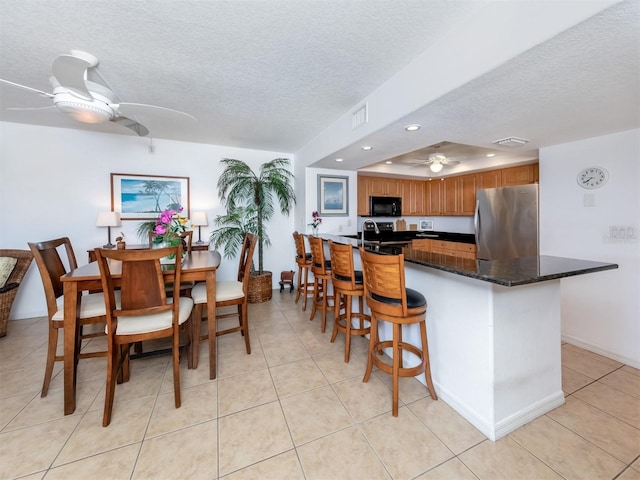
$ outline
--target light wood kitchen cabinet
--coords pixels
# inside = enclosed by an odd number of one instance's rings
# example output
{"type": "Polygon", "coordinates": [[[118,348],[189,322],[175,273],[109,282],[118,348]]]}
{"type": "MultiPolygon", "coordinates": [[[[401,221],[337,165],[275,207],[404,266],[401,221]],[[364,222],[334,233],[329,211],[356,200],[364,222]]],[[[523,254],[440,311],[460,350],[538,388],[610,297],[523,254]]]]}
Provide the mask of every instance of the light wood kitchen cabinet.
{"type": "Polygon", "coordinates": [[[428,239],[413,239],[412,242],[412,247],[413,249],[422,251],[429,252],[431,251],[431,244],[432,240],[428,239]]]}
{"type": "Polygon", "coordinates": [[[416,250],[427,252],[440,254],[460,258],[476,259],[476,246],[477,245],[459,242],[454,242],[432,239],[412,239],[412,248],[416,250]]]}
{"type": "Polygon", "coordinates": [[[514,186],[534,183],[537,179],[537,164],[529,164],[510,168],[502,169],[502,186],[514,186]]]}
{"type": "Polygon", "coordinates": [[[475,173],[470,175],[464,175],[460,177],[459,190],[459,211],[458,215],[471,216],[475,214],[476,200],[476,191],[478,188],[478,177],[475,173]]]}
{"type": "Polygon", "coordinates": [[[369,211],[369,181],[370,177],[358,176],[357,179],[357,186],[358,190],[357,195],[357,215],[362,216],[368,216],[370,212],[369,211]]]}
{"type": "Polygon", "coordinates": [[[425,193],[426,215],[443,215],[442,198],[443,182],[440,180],[433,180],[431,181],[427,181],[425,185],[425,193]]]}
{"type": "Polygon", "coordinates": [[[443,184],[443,214],[449,216],[459,215],[459,207],[461,191],[460,186],[460,177],[449,177],[444,179],[443,184]]]}
{"type": "Polygon", "coordinates": [[[413,216],[426,215],[427,210],[425,206],[425,181],[417,180],[404,180],[402,187],[402,211],[403,215],[415,215],[413,216]]]}
{"type": "Polygon", "coordinates": [[[502,170],[493,170],[489,171],[483,172],[476,174],[476,175],[478,186],[477,184],[477,189],[497,188],[502,186],[502,170]]]}
{"type": "Polygon", "coordinates": [[[403,180],[393,178],[377,177],[362,177],[368,179],[369,183],[369,192],[368,196],[382,196],[401,197],[402,194],[403,180]]]}
{"type": "Polygon", "coordinates": [[[450,177],[442,179],[421,180],[363,176],[358,175],[358,202],[357,211],[360,216],[369,216],[369,196],[384,196],[401,197],[403,202],[403,215],[412,216],[473,216],[475,212],[476,190],[481,189],[537,183],[539,179],[538,163],[450,177]]]}

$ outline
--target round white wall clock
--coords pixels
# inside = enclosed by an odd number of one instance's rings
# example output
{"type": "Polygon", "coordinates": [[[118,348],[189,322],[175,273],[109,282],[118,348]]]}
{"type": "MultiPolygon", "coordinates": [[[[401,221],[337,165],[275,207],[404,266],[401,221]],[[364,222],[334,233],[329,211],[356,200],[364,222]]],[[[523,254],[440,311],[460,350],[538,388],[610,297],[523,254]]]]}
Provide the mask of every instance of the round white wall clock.
{"type": "Polygon", "coordinates": [[[609,175],[606,169],[599,167],[588,167],[583,169],[578,173],[577,178],[577,183],[583,188],[589,189],[593,189],[598,188],[602,186],[608,181],[609,175]]]}

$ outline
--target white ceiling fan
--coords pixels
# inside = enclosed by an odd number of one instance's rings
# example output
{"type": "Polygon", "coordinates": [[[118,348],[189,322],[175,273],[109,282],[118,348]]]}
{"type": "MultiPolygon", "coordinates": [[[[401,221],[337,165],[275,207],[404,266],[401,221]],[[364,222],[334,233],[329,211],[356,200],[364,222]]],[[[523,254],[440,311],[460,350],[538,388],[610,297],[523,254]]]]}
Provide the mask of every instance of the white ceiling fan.
{"type": "MultiPolygon", "coordinates": [[[[78,50],[71,50],[70,54],[62,54],[55,59],[52,66],[53,74],[49,79],[54,92],[50,93],[3,79],[0,82],[29,91],[53,99],[53,106],[35,108],[57,108],[69,115],[77,121],[94,124],[110,121],[130,129],[140,136],[145,136],[149,134],[149,130],[135,119],[135,115],[169,115],[185,119],[196,120],[193,116],[187,113],[159,106],[134,103],[117,102],[117,97],[111,89],[87,79],[88,69],[92,69],[102,78],[95,68],[100,62],[94,55],[78,50]]],[[[33,108],[18,108],[18,110],[33,110],[33,108]]]]}
{"type": "Polygon", "coordinates": [[[445,167],[454,166],[460,164],[460,160],[455,160],[447,156],[443,153],[438,150],[440,145],[434,146],[435,151],[429,154],[426,160],[424,159],[412,159],[410,163],[417,166],[428,166],[430,170],[434,173],[439,173],[445,167]]]}

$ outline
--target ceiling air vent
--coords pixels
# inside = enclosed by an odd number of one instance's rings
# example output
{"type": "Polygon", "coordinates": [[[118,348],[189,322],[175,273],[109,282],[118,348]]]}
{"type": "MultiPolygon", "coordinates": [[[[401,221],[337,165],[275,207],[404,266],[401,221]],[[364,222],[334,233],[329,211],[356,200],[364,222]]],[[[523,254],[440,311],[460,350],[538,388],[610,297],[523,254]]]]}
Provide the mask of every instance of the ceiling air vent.
{"type": "Polygon", "coordinates": [[[506,138],[494,141],[491,143],[503,146],[508,146],[512,147],[521,146],[529,142],[529,140],[516,137],[508,137],[506,138]]]}
{"type": "Polygon", "coordinates": [[[352,114],[352,129],[356,129],[358,127],[367,123],[368,121],[368,107],[366,102],[365,104],[357,108],[352,114]]]}

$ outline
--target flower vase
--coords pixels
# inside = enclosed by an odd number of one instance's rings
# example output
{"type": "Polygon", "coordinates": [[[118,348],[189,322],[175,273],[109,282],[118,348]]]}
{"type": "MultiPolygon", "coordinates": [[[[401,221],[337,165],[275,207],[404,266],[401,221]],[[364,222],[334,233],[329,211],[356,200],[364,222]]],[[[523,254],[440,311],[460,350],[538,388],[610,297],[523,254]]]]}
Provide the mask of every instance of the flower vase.
{"type": "MultiPolygon", "coordinates": [[[[176,256],[171,255],[160,258],[160,263],[163,264],[175,264],[176,262],[176,256]]],[[[156,243],[152,244],[152,248],[155,249],[164,248],[174,246],[169,242],[165,241],[165,242],[156,243]]]]}
{"type": "Polygon", "coordinates": [[[318,228],[316,227],[312,227],[312,236],[317,237],[318,235],[318,228]]]}

